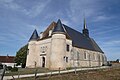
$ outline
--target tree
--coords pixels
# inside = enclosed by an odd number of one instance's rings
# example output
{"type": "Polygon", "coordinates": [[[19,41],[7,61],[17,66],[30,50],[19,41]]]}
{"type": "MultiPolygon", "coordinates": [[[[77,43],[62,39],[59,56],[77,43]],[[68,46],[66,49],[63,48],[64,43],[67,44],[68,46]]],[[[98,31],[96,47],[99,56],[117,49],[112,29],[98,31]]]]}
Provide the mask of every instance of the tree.
{"type": "Polygon", "coordinates": [[[119,59],[117,59],[116,62],[119,63],[119,59]]]}
{"type": "Polygon", "coordinates": [[[28,45],[26,45],[24,46],[18,50],[18,53],[17,51],[16,56],[14,60],[17,64],[15,65],[20,65],[22,62],[22,68],[25,68],[26,63],[26,59],[27,55],[28,45]]]}

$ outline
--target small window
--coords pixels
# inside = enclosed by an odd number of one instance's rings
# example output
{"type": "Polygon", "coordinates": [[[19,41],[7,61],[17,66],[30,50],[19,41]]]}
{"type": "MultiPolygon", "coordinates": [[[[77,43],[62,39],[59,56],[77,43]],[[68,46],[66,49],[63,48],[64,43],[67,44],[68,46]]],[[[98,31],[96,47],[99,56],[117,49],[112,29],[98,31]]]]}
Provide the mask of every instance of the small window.
{"type": "Polygon", "coordinates": [[[27,49],[27,55],[29,55],[29,49],[27,49]]]}
{"type": "Polygon", "coordinates": [[[68,57],[66,57],[66,62],[68,62],[68,57]]]}
{"type": "Polygon", "coordinates": [[[64,56],[63,58],[65,62],[68,62],[68,57],[64,56]]]}
{"type": "Polygon", "coordinates": [[[63,57],[64,59],[65,62],[65,58],[66,58],[65,56],[63,57]]]}
{"type": "Polygon", "coordinates": [[[88,53],[84,52],[84,59],[87,59],[87,54],[88,53]]]}
{"type": "Polygon", "coordinates": [[[68,43],[66,49],[67,47],[67,51],[69,51],[69,46],[68,43]]]}

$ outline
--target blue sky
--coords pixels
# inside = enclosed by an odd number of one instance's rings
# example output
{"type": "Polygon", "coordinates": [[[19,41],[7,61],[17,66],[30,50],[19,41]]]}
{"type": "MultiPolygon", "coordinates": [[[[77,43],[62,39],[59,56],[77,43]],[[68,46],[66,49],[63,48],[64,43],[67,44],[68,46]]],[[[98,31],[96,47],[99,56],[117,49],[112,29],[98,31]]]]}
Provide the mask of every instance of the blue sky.
{"type": "Polygon", "coordinates": [[[87,25],[88,28],[90,32],[90,36],[96,40],[96,41],[108,57],[108,60],[116,60],[118,57],[120,60],[120,4],[120,0],[0,0],[0,55],[8,55],[6,54],[12,55],[16,55],[16,53],[19,49],[21,47],[25,45],[28,41],[34,29],[37,29],[38,33],[45,30],[48,25],[53,21],[58,21],[56,20],[61,19],[62,23],[66,24],[71,27],[81,32],[83,27],[83,23],[84,15],[85,14],[87,25]]]}

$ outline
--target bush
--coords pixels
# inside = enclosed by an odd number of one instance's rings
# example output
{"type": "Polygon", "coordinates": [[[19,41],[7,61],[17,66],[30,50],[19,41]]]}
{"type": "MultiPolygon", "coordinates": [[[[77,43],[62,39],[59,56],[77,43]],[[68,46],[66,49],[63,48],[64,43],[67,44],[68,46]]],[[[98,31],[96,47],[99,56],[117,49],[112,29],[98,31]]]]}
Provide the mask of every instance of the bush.
{"type": "Polygon", "coordinates": [[[113,65],[109,62],[107,62],[107,66],[111,66],[113,65]]]}
{"type": "Polygon", "coordinates": [[[1,63],[0,65],[0,69],[3,69],[3,65],[1,63]]]}
{"type": "Polygon", "coordinates": [[[6,66],[8,67],[5,69],[10,70],[12,69],[12,66],[6,66]]]}
{"type": "Polygon", "coordinates": [[[73,67],[68,67],[65,69],[69,70],[74,68],[73,67]]]}
{"type": "Polygon", "coordinates": [[[15,67],[11,69],[11,72],[15,72],[19,70],[17,69],[19,68],[15,67]]]}

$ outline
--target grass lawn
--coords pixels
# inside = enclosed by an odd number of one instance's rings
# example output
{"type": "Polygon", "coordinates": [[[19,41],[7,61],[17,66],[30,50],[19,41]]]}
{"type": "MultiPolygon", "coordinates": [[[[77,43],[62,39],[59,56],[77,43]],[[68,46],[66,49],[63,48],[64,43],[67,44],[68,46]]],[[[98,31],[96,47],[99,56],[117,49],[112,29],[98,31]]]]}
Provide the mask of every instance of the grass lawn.
{"type": "MultiPolygon", "coordinates": [[[[37,77],[37,80],[120,80],[120,66],[119,68],[115,68],[107,69],[96,70],[82,71],[77,72],[77,74],[72,73],[57,75],[51,75],[53,76],[48,75],[44,77],[39,76],[41,77],[37,77]]],[[[27,78],[17,79],[18,80],[35,80],[34,77],[29,77],[31,78],[27,78]]]]}
{"type": "MultiPolygon", "coordinates": [[[[6,73],[5,76],[20,75],[29,74],[34,74],[36,70],[35,68],[19,68],[18,71],[14,72],[9,71],[9,73],[6,73]]],[[[59,71],[57,70],[50,70],[46,68],[37,68],[37,73],[43,73],[53,71],[59,71]]],[[[72,68],[69,68],[66,70],[70,69],[74,69],[72,68]]],[[[7,72],[8,72],[8,71],[7,70],[7,72]]]]}
{"type": "MultiPolygon", "coordinates": [[[[19,75],[24,74],[34,74],[36,70],[35,68],[19,68],[17,72],[10,72],[5,74],[5,76],[9,76],[16,75],[21,74],[19,75]]],[[[49,69],[45,68],[37,68],[37,72],[40,73],[51,71],[49,69]]]]}

